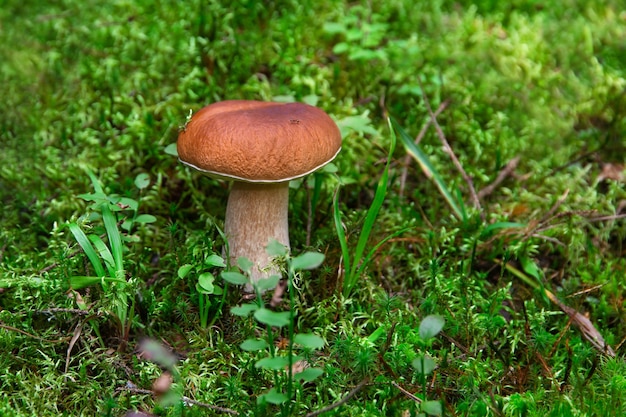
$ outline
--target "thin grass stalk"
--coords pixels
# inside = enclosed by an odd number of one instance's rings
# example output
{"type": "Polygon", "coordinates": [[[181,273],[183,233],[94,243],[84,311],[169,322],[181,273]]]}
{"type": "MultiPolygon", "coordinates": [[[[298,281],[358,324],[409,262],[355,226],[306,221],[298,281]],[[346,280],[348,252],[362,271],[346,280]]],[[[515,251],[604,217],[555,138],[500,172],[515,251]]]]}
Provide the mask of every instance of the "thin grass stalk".
{"type": "Polygon", "coordinates": [[[349,254],[345,237],[341,225],[337,202],[335,200],[335,222],[344,258],[345,274],[344,272],[343,294],[347,297],[355,286],[357,278],[366,266],[366,262],[362,262],[363,255],[377,217],[387,194],[389,171],[396,145],[396,137],[389,118],[388,122],[391,134],[391,143],[386,163],[382,174],[377,186],[373,202],[367,212],[366,217],[359,236],[353,259],[349,261],[349,254]]]}
{"type": "Polygon", "coordinates": [[[390,240],[398,236],[413,228],[412,227],[408,227],[397,231],[383,239],[372,248],[365,257],[362,262],[357,271],[357,276],[361,274],[370,261],[373,256],[380,247],[390,240]]]}
{"type": "Polygon", "coordinates": [[[289,342],[288,349],[288,379],[287,388],[288,406],[287,404],[288,411],[288,415],[291,414],[292,402],[293,378],[293,351],[294,329],[294,325],[295,315],[294,311],[295,301],[294,289],[293,281],[295,272],[291,265],[289,265],[288,280],[288,288],[290,303],[290,318],[288,328],[288,338],[289,342]]]}
{"type": "Polygon", "coordinates": [[[88,237],[91,242],[104,262],[110,277],[116,278],[116,271],[115,262],[112,255],[111,251],[109,249],[99,236],[92,234],[88,236],[88,237]]]}
{"type": "Polygon", "coordinates": [[[395,119],[391,118],[391,122],[394,128],[399,134],[400,139],[406,150],[418,163],[420,167],[428,179],[432,180],[445,200],[452,210],[456,217],[460,220],[464,219],[463,212],[459,207],[455,199],[443,180],[441,176],[436,169],[431,163],[428,157],[401,126],[395,119]]]}
{"type": "Polygon", "coordinates": [[[333,215],[335,226],[336,231],[341,249],[343,261],[344,273],[343,271],[344,281],[344,289],[345,287],[345,283],[348,278],[347,276],[351,268],[351,263],[350,252],[349,252],[347,239],[343,228],[343,224],[341,220],[341,215],[339,210],[338,198],[340,186],[335,190],[335,194],[333,200],[333,215]]]}

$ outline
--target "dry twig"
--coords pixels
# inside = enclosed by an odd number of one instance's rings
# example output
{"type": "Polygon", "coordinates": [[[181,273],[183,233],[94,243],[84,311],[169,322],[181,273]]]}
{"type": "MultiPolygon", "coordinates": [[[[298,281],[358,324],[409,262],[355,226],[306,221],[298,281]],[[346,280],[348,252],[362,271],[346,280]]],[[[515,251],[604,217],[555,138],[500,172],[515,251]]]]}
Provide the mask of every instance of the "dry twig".
{"type": "Polygon", "coordinates": [[[362,381],[352,390],[344,397],[338,401],[323,408],[307,414],[305,417],[314,417],[329,411],[340,406],[344,404],[348,401],[359,391],[368,383],[369,379],[367,377],[362,381]]]}
{"type": "Polygon", "coordinates": [[[489,185],[482,189],[476,194],[479,199],[483,199],[489,195],[509,176],[510,176],[517,167],[521,158],[518,156],[509,161],[505,166],[499,173],[496,179],[489,185]]]}
{"type": "MultiPolygon", "coordinates": [[[[181,399],[184,403],[194,405],[201,407],[210,409],[221,413],[233,415],[240,415],[237,411],[230,409],[200,402],[185,396],[182,396],[181,399]]],[[[140,394],[156,396],[155,392],[151,390],[137,388],[133,386],[117,387],[116,392],[126,391],[135,394],[140,394]]]]}
{"type": "Polygon", "coordinates": [[[481,211],[481,217],[484,217],[484,213],[482,213],[480,202],[475,190],[471,177],[466,173],[447,140],[443,131],[437,120],[427,97],[424,91],[424,87],[420,77],[416,77],[421,90],[423,99],[439,138],[443,145],[446,152],[450,157],[453,163],[467,184],[469,189],[471,198],[475,208],[481,211]]]}
{"type": "Polygon", "coordinates": [[[394,381],[393,381],[390,383],[408,397],[412,399],[414,401],[418,403],[421,403],[423,400],[403,388],[398,384],[394,381]]]}
{"type": "MultiPolygon", "coordinates": [[[[407,154],[404,158],[403,164],[403,168],[400,179],[399,194],[401,196],[403,195],[406,183],[408,172],[408,167],[410,163],[411,159],[411,155],[407,154]]],[[[432,123],[433,118],[431,117],[425,122],[417,136],[414,142],[417,144],[419,144],[425,135],[429,128],[432,123]]],[[[435,112],[433,116],[438,117],[448,105],[450,101],[446,100],[447,101],[442,102],[435,112]]]]}
{"type": "Polygon", "coordinates": [[[78,323],[78,324],[75,329],[72,337],[69,344],[66,355],[66,361],[64,370],[64,374],[68,372],[69,365],[71,353],[75,344],[79,338],[82,332],[82,323],[78,323]]]}
{"type": "Polygon", "coordinates": [[[2,328],[9,331],[13,331],[33,338],[47,343],[59,343],[64,342],[69,339],[68,337],[62,338],[55,340],[46,339],[27,332],[23,330],[16,328],[12,326],[6,325],[0,322],[0,328],[2,328]]]}

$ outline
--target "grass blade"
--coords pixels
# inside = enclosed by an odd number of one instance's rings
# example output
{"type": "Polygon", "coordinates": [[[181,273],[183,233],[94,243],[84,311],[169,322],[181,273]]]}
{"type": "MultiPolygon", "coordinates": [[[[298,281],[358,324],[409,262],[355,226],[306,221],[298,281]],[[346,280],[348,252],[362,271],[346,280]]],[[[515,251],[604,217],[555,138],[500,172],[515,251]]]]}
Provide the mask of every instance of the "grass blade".
{"type": "Polygon", "coordinates": [[[101,195],[105,195],[103,189],[95,175],[91,172],[87,171],[88,176],[89,176],[93,186],[96,193],[101,195]]]}
{"type": "Polygon", "coordinates": [[[76,240],[81,247],[93,266],[96,274],[99,277],[104,277],[106,273],[100,259],[97,254],[89,240],[81,228],[75,223],[69,223],[69,227],[76,240]]]}
{"type": "Polygon", "coordinates": [[[348,295],[355,283],[358,274],[364,267],[361,262],[365,249],[375,222],[384,200],[387,193],[389,170],[396,144],[396,135],[390,124],[391,138],[391,143],[385,167],[378,183],[373,201],[367,213],[357,244],[351,269],[347,278],[344,282],[344,295],[348,295]]]}
{"type": "Polygon", "coordinates": [[[394,129],[399,133],[401,142],[402,142],[407,152],[417,161],[427,178],[432,179],[442,195],[458,219],[464,219],[463,213],[443,180],[436,169],[430,162],[428,157],[399,124],[396,120],[392,118],[391,121],[394,129]]]}
{"type": "Polygon", "coordinates": [[[116,277],[119,278],[123,277],[124,273],[123,260],[123,248],[121,236],[117,226],[116,217],[106,203],[101,206],[102,215],[104,223],[112,253],[114,263],[116,272],[116,277]]]}
{"type": "Polygon", "coordinates": [[[371,259],[378,249],[379,248],[391,239],[396,237],[413,228],[412,227],[408,227],[397,231],[386,237],[376,244],[368,253],[363,260],[356,273],[357,277],[362,272],[366,265],[368,265],[371,259]]]}
{"type": "Polygon", "coordinates": [[[347,240],[344,232],[338,205],[338,198],[340,186],[335,190],[335,194],[333,200],[333,214],[336,231],[340,245],[343,259],[344,271],[344,289],[346,280],[350,271],[351,263],[347,240]]]}
{"type": "Polygon", "coordinates": [[[95,248],[98,252],[100,256],[104,261],[110,277],[116,277],[115,267],[115,263],[112,255],[109,249],[98,235],[89,235],[88,237],[91,242],[95,248]]]}
{"type": "MultiPolygon", "coordinates": [[[[122,278],[124,269],[123,264],[123,250],[122,239],[117,226],[117,220],[115,215],[106,203],[100,207],[113,258],[117,277],[122,278]]],[[[97,177],[91,172],[87,172],[96,193],[104,195],[103,189],[97,177]]]]}

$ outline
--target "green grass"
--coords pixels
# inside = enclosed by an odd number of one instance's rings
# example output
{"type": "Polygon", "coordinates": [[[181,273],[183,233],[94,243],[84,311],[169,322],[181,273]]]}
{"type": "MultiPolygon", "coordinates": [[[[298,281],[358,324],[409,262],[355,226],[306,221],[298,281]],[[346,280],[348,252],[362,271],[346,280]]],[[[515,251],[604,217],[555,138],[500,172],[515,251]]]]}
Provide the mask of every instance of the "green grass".
{"type": "Polygon", "coordinates": [[[601,416],[626,414],[625,310],[626,116],[626,16],[620,1],[367,1],[185,2],[117,1],[5,2],[0,12],[0,415],[121,416],[133,409],[163,416],[191,416],[230,411],[245,415],[305,415],[327,408],[325,415],[419,415],[420,411],[451,416],[601,416]],[[172,148],[189,112],[224,99],[295,100],[318,105],[337,121],[343,136],[343,150],[330,168],[290,184],[290,227],[292,258],[311,251],[325,254],[319,268],[299,272],[290,295],[276,311],[290,312],[290,324],[267,329],[266,322],[231,314],[231,308],[244,304],[236,287],[221,279],[222,229],[229,184],[198,175],[178,163],[172,148]],[[298,347],[298,354],[323,375],[311,381],[289,381],[288,372],[255,366],[265,356],[288,357],[297,334],[321,336],[322,348],[298,347]],[[153,383],[166,369],[175,376],[168,394],[158,398],[150,392],[153,383]],[[241,343],[270,335],[276,345],[261,351],[241,349],[241,343]],[[427,316],[444,318],[444,328],[433,337],[419,328],[427,316]],[[277,384],[289,391],[289,399],[276,406],[262,400],[277,384]],[[616,352],[614,358],[588,340],[598,335],[616,352]],[[508,174],[486,193],[503,171],[508,174]],[[457,161],[444,148],[445,138],[457,161]]]}

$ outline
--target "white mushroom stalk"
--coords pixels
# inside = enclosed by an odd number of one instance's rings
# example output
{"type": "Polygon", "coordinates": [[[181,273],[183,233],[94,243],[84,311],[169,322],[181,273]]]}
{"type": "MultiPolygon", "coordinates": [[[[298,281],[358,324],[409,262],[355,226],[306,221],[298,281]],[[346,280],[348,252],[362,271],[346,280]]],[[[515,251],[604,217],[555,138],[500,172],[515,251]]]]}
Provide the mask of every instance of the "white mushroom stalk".
{"type": "MultiPolygon", "coordinates": [[[[241,182],[235,182],[230,193],[227,206],[225,220],[225,233],[228,239],[229,257],[231,263],[237,263],[238,258],[244,257],[251,261],[253,265],[250,278],[254,282],[273,274],[281,275],[280,271],[268,254],[265,248],[273,238],[289,249],[288,212],[289,182],[270,184],[256,184],[241,182]]],[[[248,292],[252,288],[247,288],[248,292]]]]}

